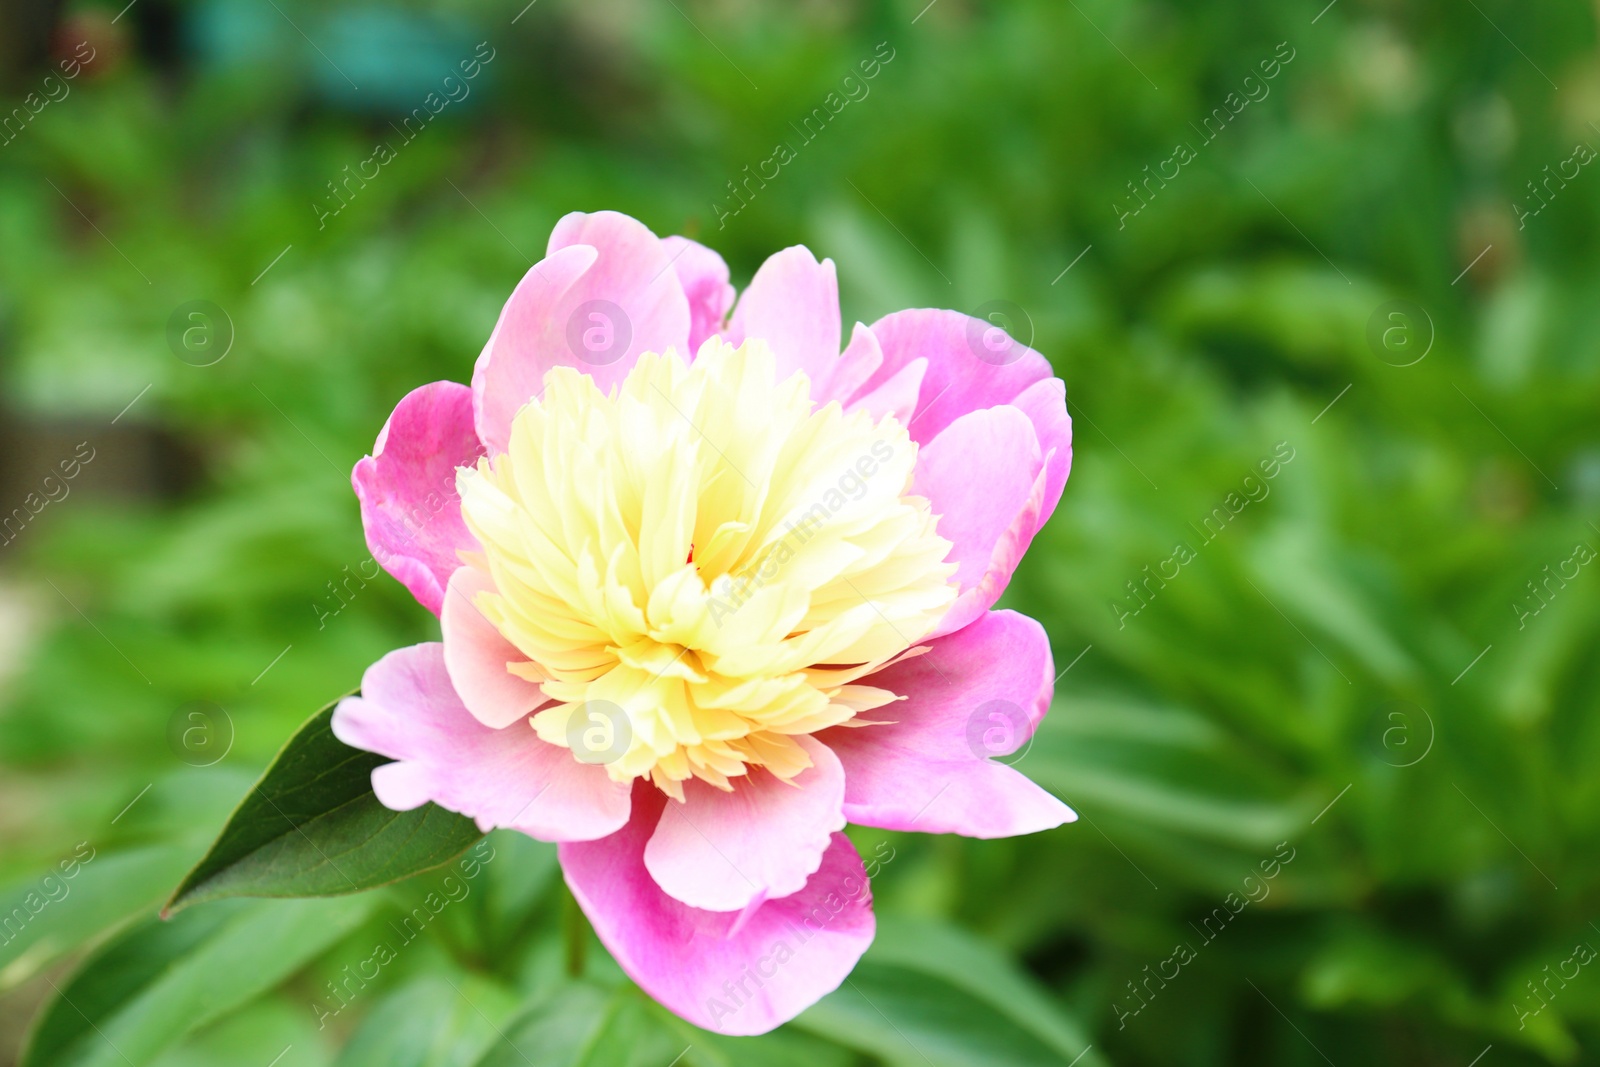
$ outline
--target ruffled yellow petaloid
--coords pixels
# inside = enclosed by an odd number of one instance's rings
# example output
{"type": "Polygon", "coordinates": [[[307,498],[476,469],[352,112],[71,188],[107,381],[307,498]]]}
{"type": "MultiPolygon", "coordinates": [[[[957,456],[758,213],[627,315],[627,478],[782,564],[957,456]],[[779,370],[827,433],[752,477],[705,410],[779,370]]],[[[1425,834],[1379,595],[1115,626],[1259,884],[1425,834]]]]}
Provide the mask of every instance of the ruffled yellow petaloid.
{"type": "Polygon", "coordinates": [[[487,572],[496,591],[479,595],[475,605],[528,660],[507,669],[540,684],[553,702],[530,719],[540,738],[569,748],[569,718],[590,701],[614,703],[626,715],[626,748],[607,768],[618,781],[645,775],[675,798],[691,775],[724,789],[752,763],[790,779],[811,764],[794,737],[845,723],[898,697],[857,681],[906,651],[931,631],[955,597],[948,542],[939,536],[927,500],[909,494],[917,447],[897,420],[814,403],[806,375],[777,380],[775,359],[763,343],[750,340],[737,349],[714,337],[689,365],[674,353],[644,355],[611,396],[575,369],[550,370],[542,395],[518,412],[505,453],[458,472],[464,519],[483,547],[466,562],[487,572]]]}

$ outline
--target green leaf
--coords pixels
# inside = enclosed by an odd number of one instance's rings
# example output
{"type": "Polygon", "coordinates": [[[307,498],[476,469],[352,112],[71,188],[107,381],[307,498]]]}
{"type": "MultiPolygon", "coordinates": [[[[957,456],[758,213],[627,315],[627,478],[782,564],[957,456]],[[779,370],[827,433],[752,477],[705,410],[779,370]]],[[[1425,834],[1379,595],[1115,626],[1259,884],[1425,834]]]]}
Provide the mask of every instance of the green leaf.
{"type": "Polygon", "coordinates": [[[678,1067],[859,1067],[861,1059],[857,1052],[791,1027],[784,1027],[758,1037],[734,1037],[703,1031],[670,1016],[668,1022],[676,1022],[677,1030],[685,1034],[685,1043],[692,1042],[692,1048],[678,1067]]]}
{"type": "Polygon", "coordinates": [[[503,1034],[474,1067],[511,1067],[527,1062],[531,1055],[537,1055],[537,1063],[567,1067],[583,1063],[584,1052],[595,1042],[605,1017],[609,994],[593,986],[584,984],[566,986],[538,999],[506,1026],[503,1034]]]}
{"type": "Polygon", "coordinates": [[[250,1067],[269,1067],[261,1059],[265,1049],[267,1061],[282,1053],[275,1067],[332,1067],[336,1034],[332,1026],[321,1030],[311,1012],[307,1012],[304,991],[290,986],[272,991],[192,1034],[159,1055],[148,1067],[215,1067],[238,1064],[250,1067]]]}
{"type": "Polygon", "coordinates": [[[935,1067],[1060,1067],[1064,1062],[1046,1041],[1016,1024],[997,1008],[939,977],[905,967],[862,962],[843,986],[804,1014],[796,1024],[881,1057],[894,1064],[931,1064],[935,1067]]]}
{"type": "Polygon", "coordinates": [[[231,902],[186,913],[167,923],[151,919],[136,925],[89,957],[37,1019],[19,1067],[139,1067],[189,1033],[235,1010],[274,986],[358,926],[376,904],[375,898],[286,902],[231,902]]]}
{"type": "Polygon", "coordinates": [[[42,966],[147,906],[153,907],[193,857],[193,849],[179,845],[156,845],[112,853],[89,853],[85,863],[81,852],[46,874],[33,876],[0,892],[0,989],[11,987],[33,975],[42,966]]]}
{"type": "Polygon", "coordinates": [[[495,859],[484,871],[483,927],[485,935],[503,950],[510,947],[537,917],[535,906],[559,879],[559,868],[556,845],[535,840],[520,832],[502,829],[492,833],[489,838],[495,859]]]}
{"type": "MultiPolygon", "coordinates": [[[[877,963],[906,965],[938,976],[996,1006],[1019,1025],[1031,1031],[1071,1060],[1080,1055],[1089,1044],[1086,1029],[1071,1017],[1037,982],[1018,969],[1011,960],[991,945],[960,928],[948,924],[883,915],[869,957],[877,963]]],[[[1092,1054],[1083,1058],[1079,1067],[1100,1067],[1100,1059],[1092,1054]]]]}
{"type": "MultiPolygon", "coordinates": [[[[474,1067],[523,1067],[532,1062],[544,1067],[660,1067],[687,1052],[693,1040],[671,1030],[640,991],[628,984],[610,992],[588,984],[566,985],[536,1000],[507,1026],[500,1038],[474,1067]]],[[[682,1064],[686,1067],[693,1061],[686,1056],[682,1064]]]]}
{"type": "Polygon", "coordinates": [[[464,975],[449,977],[429,974],[389,995],[366,1017],[337,1058],[336,1067],[468,1067],[501,1032],[502,1022],[517,1005],[517,998],[489,982],[464,975]]]}
{"type": "Polygon", "coordinates": [[[387,762],[385,758],[344,745],[331,733],[332,704],[312,717],[290,740],[235,811],[211,849],[174,892],[163,914],[168,915],[192,903],[232,896],[291,897],[342,895],[376,887],[446,864],[482,836],[473,821],[430,804],[404,813],[385,808],[371,791],[371,770],[387,762]]]}
{"type": "Polygon", "coordinates": [[[944,1067],[1016,1067],[1020,1065],[1102,1067],[1107,1062],[1091,1049],[1081,1029],[1037,987],[992,947],[958,930],[933,924],[884,922],[871,950],[841,987],[796,1019],[794,1025],[898,1064],[944,1067]]]}
{"type": "Polygon", "coordinates": [[[1287,787],[1246,757],[1227,736],[1193,712],[1173,707],[1156,707],[1112,697],[1085,696],[1058,702],[1039,728],[1025,757],[1015,761],[1019,769],[1081,811],[1111,815],[1186,838],[1200,837],[1241,848],[1259,849],[1292,835],[1312,813],[1282,796],[1287,787]]]}

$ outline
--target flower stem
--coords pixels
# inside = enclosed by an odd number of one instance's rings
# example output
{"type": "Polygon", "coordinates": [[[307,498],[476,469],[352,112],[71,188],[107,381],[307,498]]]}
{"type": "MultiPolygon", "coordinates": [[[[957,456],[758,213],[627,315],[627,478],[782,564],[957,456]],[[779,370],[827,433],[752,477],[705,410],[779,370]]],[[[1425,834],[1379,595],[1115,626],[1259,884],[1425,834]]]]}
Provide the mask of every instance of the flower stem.
{"type": "Polygon", "coordinates": [[[588,931],[586,918],[570,890],[564,888],[563,926],[566,968],[567,974],[574,979],[582,978],[584,973],[588,931]]]}

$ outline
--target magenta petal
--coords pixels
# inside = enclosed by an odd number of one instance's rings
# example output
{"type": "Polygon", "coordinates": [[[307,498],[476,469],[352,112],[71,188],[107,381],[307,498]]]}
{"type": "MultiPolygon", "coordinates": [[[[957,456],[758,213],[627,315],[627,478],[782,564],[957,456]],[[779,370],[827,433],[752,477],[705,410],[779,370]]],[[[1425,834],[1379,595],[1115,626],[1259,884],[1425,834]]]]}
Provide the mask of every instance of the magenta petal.
{"type": "Polygon", "coordinates": [[[367,543],[375,559],[435,614],[439,613],[449,577],[460,564],[458,551],[479,547],[461,517],[455,481],[457,467],[472,464],[484,451],[474,430],[471,390],[455,382],[437,382],[418,388],[402,398],[377,438],[372,455],[357,462],[351,478],[359,502],[367,543]]]}
{"type": "Polygon", "coordinates": [[[832,376],[840,354],[841,321],[835,267],[831,260],[818,261],[804,246],[794,246],[768,257],[740,298],[725,336],[735,346],[750,338],[764,340],[775,353],[780,381],[796,371],[805,372],[814,384],[825,382],[832,376]]]}
{"type": "Polygon", "coordinates": [[[691,358],[704,341],[721,330],[735,298],[735,289],[729,282],[729,268],[718,253],[681,235],[662,238],[663,247],[679,278],[690,309],[689,352],[683,354],[691,358]]]}
{"type": "Polygon", "coordinates": [[[1050,364],[1039,353],[1016,341],[997,349],[985,341],[995,335],[993,325],[955,311],[920,309],[892,313],[871,326],[883,352],[883,363],[865,387],[873,390],[916,358],[927,358],[929,365],[922,384],[922,401],[911,428],[914,441],[928,442],[964,413],[1012,402],[1028,385],[1051,376],[1050,364]]]}
{"type": "Polygon", "coordinates": [[[1025,744],[1048,709],[1053,692],[1053,663],[1047,639],[1038,622],[1010,611],[991,612],[963,630],[932,642],[930,652],[881,670],[863,681],[903,695],[908,699],[878,710],[873,717],[896,720],[886,725],[834,728],[818,735],[836,750],[846,772],[845,813],[852,823],[894,830],[960,834],[987,839],[1045,830],[1077,818],[1069,808],[1014,769],[988,757],[1010,754],[1025,744]]]}
{"type": "Polygon", "coordinates": [[[634,797],[634,816],[623,830],[598,842],[562,844],[559,852],[567,883],[598,934],[622,969],[656,1000],[695,1025],[725,1034],[748,1035],[764,1033],[793,1018],[841,983],[870,944],[875,930],[868,880],[859,856],[845,834],[835,833],[820,866],[800,891],[780,899],[768,899],[750,912],[710,912],[689,907],[662,891],[644,865],[644,853],[665,799],[652,787],[641,783],[634,797]]]}
{"type": "Polygon", "coordinates": [[[744,778],[733,779],[733,792],[725,792],[697,779],[684,783],[685,801],[669,803],[643,854],[645,865],[660,887],[677,900],[694,907],[714,911],[736,911],[761,898],[781,898],[800,890],[821,863],[833,833],[844,828],[845,774],[835,754],[811,737],[796,737],[814,763],[789,783],[756,766],[744,778]]]}
{"type": "Polygon", "coordinates": [[[999,598],[1037,529],[1042,508],[1046,472],[1032,423],[1020,409],[1003,406],[963,414],[919,452],[911,491],[928,499],[937,518],[937,533],[954,544],[946,560],[958,564],[959,597],[935,631],[935,636],[954,632],[980,616],[999,598]]]}
{"type": "Polygon", "coordinates": [[[530,270],[511,295],[474,370],[473,385],[478,433],[492,451],[504,451],[512,418],[520,408],[540,394],[547,370],[566,365],[590,375],[603,390],[621,381],[642,352],[672,350],[689,357],[690,306],[661,241],[641,223],[617,212],[592,213],[572,213],[560,220],[551,234],[546,258],[530,270]]]}
{"type": "Polygon", "coordinates": [[[450,579],[441,617],[445,663],[454,689],[471,714],[482,724],[498,730],[526,717],[547,701],[539,685],[507,671],[508,662],[527,662],[527,657],[501,635],[497,628],[474,606],[477,593],[494,590],[492,580],[476,568],[460,567],[450,579]]]}
{"type": "Polygon", "coordinates": [[[404,811],[429,801],[475,819],[482,830],[509,827],[546,841],[589,840],[611,834],[627,822],[630,809],[630,786],[611,781],[603,766],[580,764],[568,750],[542,742],[525,722],[498,731],[482,725],[462,705],[451,684],[440,643],[427,643],[391,652],[364,673],[361,695],[343,699],[334,711],[332,729],[343,743],[399,761],[373,770],[373,789],[383,805],[404,811]]]}

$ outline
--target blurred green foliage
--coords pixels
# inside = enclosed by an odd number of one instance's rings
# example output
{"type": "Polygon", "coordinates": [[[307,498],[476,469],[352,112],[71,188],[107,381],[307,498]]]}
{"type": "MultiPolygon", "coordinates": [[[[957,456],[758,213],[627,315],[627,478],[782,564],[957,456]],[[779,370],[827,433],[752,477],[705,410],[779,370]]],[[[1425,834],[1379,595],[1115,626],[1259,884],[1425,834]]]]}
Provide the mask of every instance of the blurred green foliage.
{"type": "MultiPolygon", "coordinates": [[[[1578,144],[1600,145],[1595,11],[1578,2],[1348,0],[1336,3],[906,0],[755,5],[734,0],[417,0],[403,5],[144,1],[57,11],[53,54],[4,71],[6,108],[58,94],[0,146],[0,338],[6,514],[87,441],[95,457],[0,553],[0,913],[26,901],[86,841],[94,856],[0,953],[0,1062],[79,959],[132,1063],[308,1065],[518,1063],[511,1040],[554,1062],[719,1064],[1054,1063],[1141,1065],[1575,1063],[1600,1061],[1600,974],[1571,966],[1577,944],[1600,944],[1599,572],[1567,561],[1600,546],[1600,174],[1559,170],[1578,144]],[[329,590],[368,557],[347,475],[400,395],[434,378],[465,379],[503,301],[563,212],[613,207],[720,249],[742,283],[767,253],[798,241],[837,261],[848,322],[907,306],[1020,307],[1008,320],[1067,380],[1078,462],[1061,505],[1013,584],[1007,603],[1044,621],[1063,674],[1052,713],[1019,766],[1082,812],[1081,822],[1034,838],[984,842],[862,832],[895,850],[874,884],[884,931],[850,985],[774,1036],[736,1042],[695,1032],[630,991],[594,943],[586,985],[563,979],[562,899],[548,848],[503,837],[482,887],[322,1030],[312,1005],[430,877],[348,901],[212,905],[152,926],[153,911],[289,732],[390,648],[432,637],[436,622],[385,575],[340,604],[329,590]],[[730,190],[885,41],[895,56],[738,214],[718,222],[730,190]],[[209,367],[168,348],[174,309],[211,300],[231,321],[231,349],[209,367]],[[398,123],[482,40],[495,51],[469,96],[404,143],[398,123]],[[396,156],[332,218],[329,187],[384,141],[396,156]],[[85,40],[97,57],[73,80],[49,74],[85,40]],[[1285,47],[1294,57],[1265,82],[1259,65],[1285,47]]],[[[65,1063],[123,1062],[91,1037],[65,1063]]],[[[76,1024],[57,1002],[40,1030],[52,1042],[76,1024]]]]}

